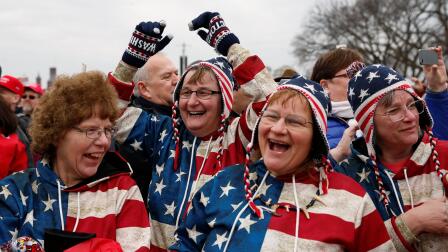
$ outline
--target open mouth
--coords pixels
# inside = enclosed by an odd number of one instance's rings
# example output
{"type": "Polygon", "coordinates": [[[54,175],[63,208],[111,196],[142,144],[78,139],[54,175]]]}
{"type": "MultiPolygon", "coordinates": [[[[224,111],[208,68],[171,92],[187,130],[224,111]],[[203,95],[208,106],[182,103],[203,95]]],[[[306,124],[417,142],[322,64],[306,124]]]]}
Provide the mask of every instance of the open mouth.
{"type": "Polygon", "coordinates": [[[100,159],[103,155],[103,153],[86,153],[88,154],[84,154],[83,156],[93,161],[96,161],[100,159]]]}
{"type": "Polygon", "coordinates": [[[205,111],[194,111],[196,112],[190,111],[189,114],[189,116],[195,117],[199,117],[205,114],[205,111]]]}
{"type": "Polygon", "coordinates": [[[269,149],[276,152],[283,152],[287,151],[290,147],[290,145],[280,141],[269,139],[268,141],[269,149]]]}

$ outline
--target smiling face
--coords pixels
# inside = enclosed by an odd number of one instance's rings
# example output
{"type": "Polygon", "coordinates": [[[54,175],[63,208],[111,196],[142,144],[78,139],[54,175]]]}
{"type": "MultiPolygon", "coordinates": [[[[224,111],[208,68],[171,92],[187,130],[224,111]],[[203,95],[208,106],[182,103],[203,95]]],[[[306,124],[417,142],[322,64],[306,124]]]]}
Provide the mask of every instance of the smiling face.
{"type": "Polygon", "coordinates": [[[414,102],[415,100],[408,92],[401,90],[392,92],[390,101],[383,100],[388,97],[383,98],[380,101],[376,109],[374,117],[375,132],[376,142],[382,151],[385,152],[390,149],[398,147],[411,150],[413,145],[418,142],[420,128],[419,125],[419,116],[418,112],[407,109],[405,110],[403,118],[397,122],[393,122],[390,117],[385,114],[396,113],[396,110],[402,110],[414,102]]]}
{"type": "MultiPolygon", "coordinates": [[[[85,179],[95,175],[102,160],[109,148],[111,140],[103,134],[99,137],[95,139],[87,138],[86,133],[73,129],[69,129],[59,140],[56,146],[56,157],[54,163],[54,170],[67,186],[75,185],[85,179]]],[[[109,128],[113,126],[109,119],[102,119],[95,115],[75,126],[80,129],[99,128],[109,128]]]]}
{"type": "MultiPolygon", "coordinates": [[[[197,93],[193,93],[187,98],[180,96],[179,101],[179,105],[180,115],[187,129],[194,135],[198,137],[203,137],[211,134],[219,128],[220,122],[220,116],[222,112],[222,99],[221,94],[213,94],[206,98],[198,98],[197,93]]],[[[190,70],[186,75],[181,90],[188,90],[192,91],[203,90],[209,90],[219,92],[218,82],[214,74],[210,71],[206,71],[198,78],[193,77],[197,70],[190,70]]]]}
{"type": "Polygon", "coordinates": [[[296,92],[294,96],[282,94],[283,91],[279,91],[271,97],[271,101],[266,110],[270,114],[276,117],[273,119],[262,117],[258,129],[258,140],[261,153],[267,169],[277,176],[294,174],[302,170],[309,159],[313,137],[312,116],[310,107],[306,99],[296,91],[287,90],[286,92],[296,92]],[[305,122],[297,124],[298,121],[305,122]]]}

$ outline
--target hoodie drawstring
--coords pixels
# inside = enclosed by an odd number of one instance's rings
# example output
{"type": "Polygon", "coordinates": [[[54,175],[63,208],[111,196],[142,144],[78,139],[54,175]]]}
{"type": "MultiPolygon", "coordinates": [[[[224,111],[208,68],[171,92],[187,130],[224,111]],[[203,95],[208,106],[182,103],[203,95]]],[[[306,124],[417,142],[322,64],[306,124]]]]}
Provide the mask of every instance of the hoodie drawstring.
{"type": "MultiPolygon", "coordinates": [[[[60,180],[56,180],[58,188],[58,198],[59,212],[61,224],[61,227],[62,231],[65,231],[64,216],[63,218],[62,204],[61,187],[62,187],[59,181],[60,180]]],[[[72,232],[76,232],[77,227],[78,227],[80,216],[80,192],[77,192],[77,215],[74,227],[72,232]]]]}
{"type": "Polygon", "coordinates": [[[60,216],[61,226],[62,231],[66,230],[65,229],[64,219],[63,216],[62,207],[61,186],[59,180],[56,180],[58,187],[58,198],[59,212],[60,216]]]}
{"type": "MultiPolygon", "coordinates": [[[[227,241],[223,250],[223,252],[226,252],[229,245],[237,223],[242,214],[247,208],[249,205],[249,201],[239,212],[236,217],[232,225],[227,241]]],[[[265,182],[269,174],[269,173],[267,170],[259,186],[254,194],[253,198],[256,198],[258,193],[265,182]]]]}
{"type": "Polygon", "coordinates": [[[186,187],[184,193],[182,201],[180,207],[178,211],[178,216],[177,214],[175,229],[177,230],[180,218],[185,201],[187,197],[187,194],[190,181],[191,177],[192,170],[193,158],[195,157],[193,149],[195,147],[197,138],[196,136],[193,141],[192,149],[191,152],[191,156],[188,174],[186,187]]]}
{"type": "MultiPolygon", "coordinates": [[[[189,201],[191,201],[195,193],[196,193],[197,183],[201,175],[203,169],[205,165],[206,161],[207,160],[210,149],[210,145],[212,141],[212,138],[210,138],[210,139],[207,146],[205,155],[203,160],[199,171],[197,176],[196,181],[193,182],[193,184],[189,199],[189,201]]],[[[191,170],[191,167],[190,168],[191,170]]]]}
{"type": "MultiPolygon", "coordinates": [[[[397,201],[397,203],[400,209],[401,213],[405,213],[404,212],[403,208],[398,197],[398,193],[396,188],[394,182],[388,172],[387,171],[385,172],[387,176],[391,183],[393,191],[394,191],[394,195],[397,201]]],[[[407,175],[406,177],[406,182],[407,180],[407,175]]],[[[408,184],[408,188],[409,190],[409,186],[408,184]]]]}
{"type": "Polygon", "coordinates": [[[414,201],[412,192],[410,187],[408,178],[407,173],[407,168],[405,168],[404,171],[405,178],[408,191],[410,195],[411,204],[411,208],[414,208],[414,201]]]}
{"type": "Polygon", "coordinates": [[[77,192],[77,215],[75,224],[73,230],[73,232],[76,232],[77,227],[79,222],[80,216],[80,192],[77,192]]]}
{"type": "Polygon", "coordinates": [[[296,214],[295,233],[295,237],[294,248],[294,252],[296,252],[298,248],[298,238],[299,240],[298,234],[299,228],[300,210],[300,206],[297,194],[296,184],[294,175],[292,175],[293,186],[294,198],[295,203],[297,211],[296,210],[296,214]]]}

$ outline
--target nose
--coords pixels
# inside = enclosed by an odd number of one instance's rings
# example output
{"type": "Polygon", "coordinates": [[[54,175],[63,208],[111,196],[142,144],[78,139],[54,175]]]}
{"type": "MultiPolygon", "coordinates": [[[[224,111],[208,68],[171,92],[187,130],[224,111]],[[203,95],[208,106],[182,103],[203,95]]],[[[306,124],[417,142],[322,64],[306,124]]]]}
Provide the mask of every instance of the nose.
{"type": "Polygon", "coordinates": [[[411,111],[412,110],[406,109],[405,108],[405,112],[403,120],[404,121],[410,122],[411,121],[418,120],[419,118],[419,114],[411,111]]]}
{"type": "Polygon", "coordinates": [[[102,146],[109,148],[110,142],[111,144],[111,139],[109,139],[106,135],[104,131],[101,131],[101,133],[99,137],[95,139],[94,143],[97,145],[102,146]]]}
{"type": "Polygon", "coordinates": [[[272,125],[271,130],[272,131],[276,133],[283,134],[281,133],[286,133],[287,128],[286,127],[285,119],[284,118],[280,118],[279,120],[272,125]]]}
{"type": "Polygon", "coordinates": [[[194,105],[198,104],[199,100],[199,99],[196,94],[196,92],[193,92],[189,98],[188,99],[188,105],[194,105]]]}

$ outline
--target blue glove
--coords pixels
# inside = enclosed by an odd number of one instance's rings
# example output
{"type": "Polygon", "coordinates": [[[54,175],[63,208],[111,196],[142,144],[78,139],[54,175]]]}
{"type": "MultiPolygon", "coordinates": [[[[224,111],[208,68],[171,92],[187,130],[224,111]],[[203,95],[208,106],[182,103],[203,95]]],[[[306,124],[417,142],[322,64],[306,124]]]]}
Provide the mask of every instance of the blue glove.
{"type": "Polygon", "coordinates": [[[236,43],[240,43],[239,39],[232,33],[226,25],[219,13],[215,12],[204,12],[196,18],[192,20],[189,24],[189,28],[191,31],[195,30],[200,29],[197,33],[200,37],[222,55],[227,56],[228,51],[231,46],[236,43]]]}
{"type": "Polygon", "coordinates": [[[169,35],[162,37],[163,31],[166,25],[164,21],[158,22],[142,22],[136,26],[128,45],[122,57],[123,62],[134,67],[139,68],[143,66],[148,59],[150,57],[158,52],[164,48],[172,40],[173,36],[169,35]]]}

